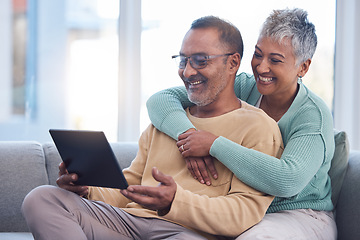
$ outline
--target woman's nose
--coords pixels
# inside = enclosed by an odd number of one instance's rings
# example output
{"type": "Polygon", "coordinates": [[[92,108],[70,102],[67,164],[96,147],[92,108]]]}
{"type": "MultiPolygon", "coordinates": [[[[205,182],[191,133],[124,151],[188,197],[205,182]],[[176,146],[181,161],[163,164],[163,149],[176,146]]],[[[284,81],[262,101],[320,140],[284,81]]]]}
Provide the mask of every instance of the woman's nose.
{"type": "Polygon", "coordinates": [[[257,71],[260,73],[265,73],[270,71],[270,69],[269,65],[266,60],[261,60],[257,66],[257,71]]]}

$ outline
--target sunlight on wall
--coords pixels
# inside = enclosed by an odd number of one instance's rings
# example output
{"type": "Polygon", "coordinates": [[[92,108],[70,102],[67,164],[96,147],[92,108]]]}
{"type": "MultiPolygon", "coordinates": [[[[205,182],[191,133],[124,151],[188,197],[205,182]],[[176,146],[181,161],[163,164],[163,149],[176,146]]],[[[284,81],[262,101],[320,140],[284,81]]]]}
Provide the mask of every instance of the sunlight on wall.
{"type": "Polygon", "coordinates": [[[91,3],[87,1],[77,2],[74,7],[73,20],[70,14],[70,21],[82,27],[73,29],[69,32],[69,60],[67,86],[67,100],[68,118],[71,128],[85,130],[95,130],[104,131],[109,141],[117,141],[118,97],[117,87],[118,81],[118,51],[117,20],[119,13],[119,0],[93,0],[91,3]],[[80,11],[83,15],[83,20],[79,22],[76,18],[80,11]]]}
{"type": "Polygon", "coordinates": [[[100,130],[105,132],[108,139],[115,141],[117,136],[117,80],[117,61],[118,51],[117,52],[118,41],[116,35],[112,37],[90,40],[77,40],[71,44],[69,81],[68,86],[69,91],[68,102],[70,116],[70,120],[75,129],[85,129],[100,130]]]}

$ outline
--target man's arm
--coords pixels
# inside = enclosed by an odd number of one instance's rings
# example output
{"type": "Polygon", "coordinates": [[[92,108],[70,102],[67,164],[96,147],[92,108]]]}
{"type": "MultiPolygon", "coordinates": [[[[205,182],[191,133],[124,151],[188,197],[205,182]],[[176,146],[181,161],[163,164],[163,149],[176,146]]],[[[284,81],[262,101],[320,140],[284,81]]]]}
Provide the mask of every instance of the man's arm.
{"type": "Polygon", "coordinates": [[[156,187],[133,185],[129,186],[127,190],[121,190],[121,192],[124,196],[141,205],[148,209],[152,210],[157,211],[160,216],[167,214],[171,207],[172,202],[175,196],[177,185],[172,177],[164,174],[159,171],[155,166],[152,170],[152,175],[155,180],[159,182],[159,185],[156,187]]]}
{"type": "Polygon", "coordinates": [[[149,209],[158,211],[158,215],[175,222],[192,228],[201,231],[215,235],[220,235],[234,237],[239,235],[262,219],[274,197],[260,193],[240,182],[234,175],[231,182],[231,188],[227,196],[211,197],[196,194],[184,189],[175,183],[171,176],[167,176],[156,170],[154,176],[160,183],[158,187],[140,186],[129,186],[128,190],[120,190],[126,197],[149,209]]]}
{"type": "MultiPolygon", "coordinates": [[[[129,167],[123,170],[124,175],[129,185],[141,185],[144,169],[146,163],[149,145],[151,143],[147,140],[148,136],[147,132],[150,127],[149,125],[148,129],[143,132],[139,140],[139,149],[137,154],[135,158],[131,163],[129,167]]],[[[96,187],[89,187],[88,199],[102,201],[113,206],[121,208],[125,206],[131,201],[121,193],[119,189],[106,188],[96,187]]]]}
{"type": "Polygon", "coordinates": [[[231,183],[231,188],[226,196],[212,197],[195,194],[178,186],[176,194],[170,210],[167,215],[162,216],[165,218],[201,231],[216,235],[220,235],[234,237],[239,235],[246,230],[259,222],[264,216],[274,197],[259,192],[249,187],[233,176],[231,183]]]}

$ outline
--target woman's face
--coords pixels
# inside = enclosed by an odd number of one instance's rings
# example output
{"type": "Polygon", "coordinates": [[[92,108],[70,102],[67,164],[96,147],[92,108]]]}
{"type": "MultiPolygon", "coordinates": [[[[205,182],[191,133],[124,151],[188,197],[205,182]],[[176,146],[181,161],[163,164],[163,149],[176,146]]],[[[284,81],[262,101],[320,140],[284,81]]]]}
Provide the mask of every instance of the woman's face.
{"type": "Polygon", "coordinates": [[[251,63],[254,76],[256,80],[258,91],[265,96],[273,96],[280,97],[284,100],[288,100],[296,94],[297,88],[297,78],[301,75],[302,63],[300,66],[296,66],[296,61],[290,39],[286,37],[280,44],[267,37],[264,37],[259,39],[255,47],[255,51],[251,63]]]}

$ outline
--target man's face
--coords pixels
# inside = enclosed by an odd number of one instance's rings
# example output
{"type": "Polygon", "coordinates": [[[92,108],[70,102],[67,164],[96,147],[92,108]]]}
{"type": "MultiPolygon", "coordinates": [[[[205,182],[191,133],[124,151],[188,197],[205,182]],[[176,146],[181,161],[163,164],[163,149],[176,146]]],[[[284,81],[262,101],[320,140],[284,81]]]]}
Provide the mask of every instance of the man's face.
{"type": "MultiPolygon", "coordinates": [[[[215,101],[225,88],[227,86],[229,79],[227,72],[227,62],[228,56],[221,56],[207,60],[207,64],[205,68],[197,69],[191,66],[189,58],[184,69],[179,69],[178,73],[183,81],[188,93],[189,100],[198,106],[205,106],[215,101]]],[[[220,42],[217,30],[212,28],[208,28],[206,29],[197,29],[189,30],[185,36],[182,45],[180,53],[181,56],[188,57],[196,55],[204,56],[228,54],[229,53],[220,42]]]]}

